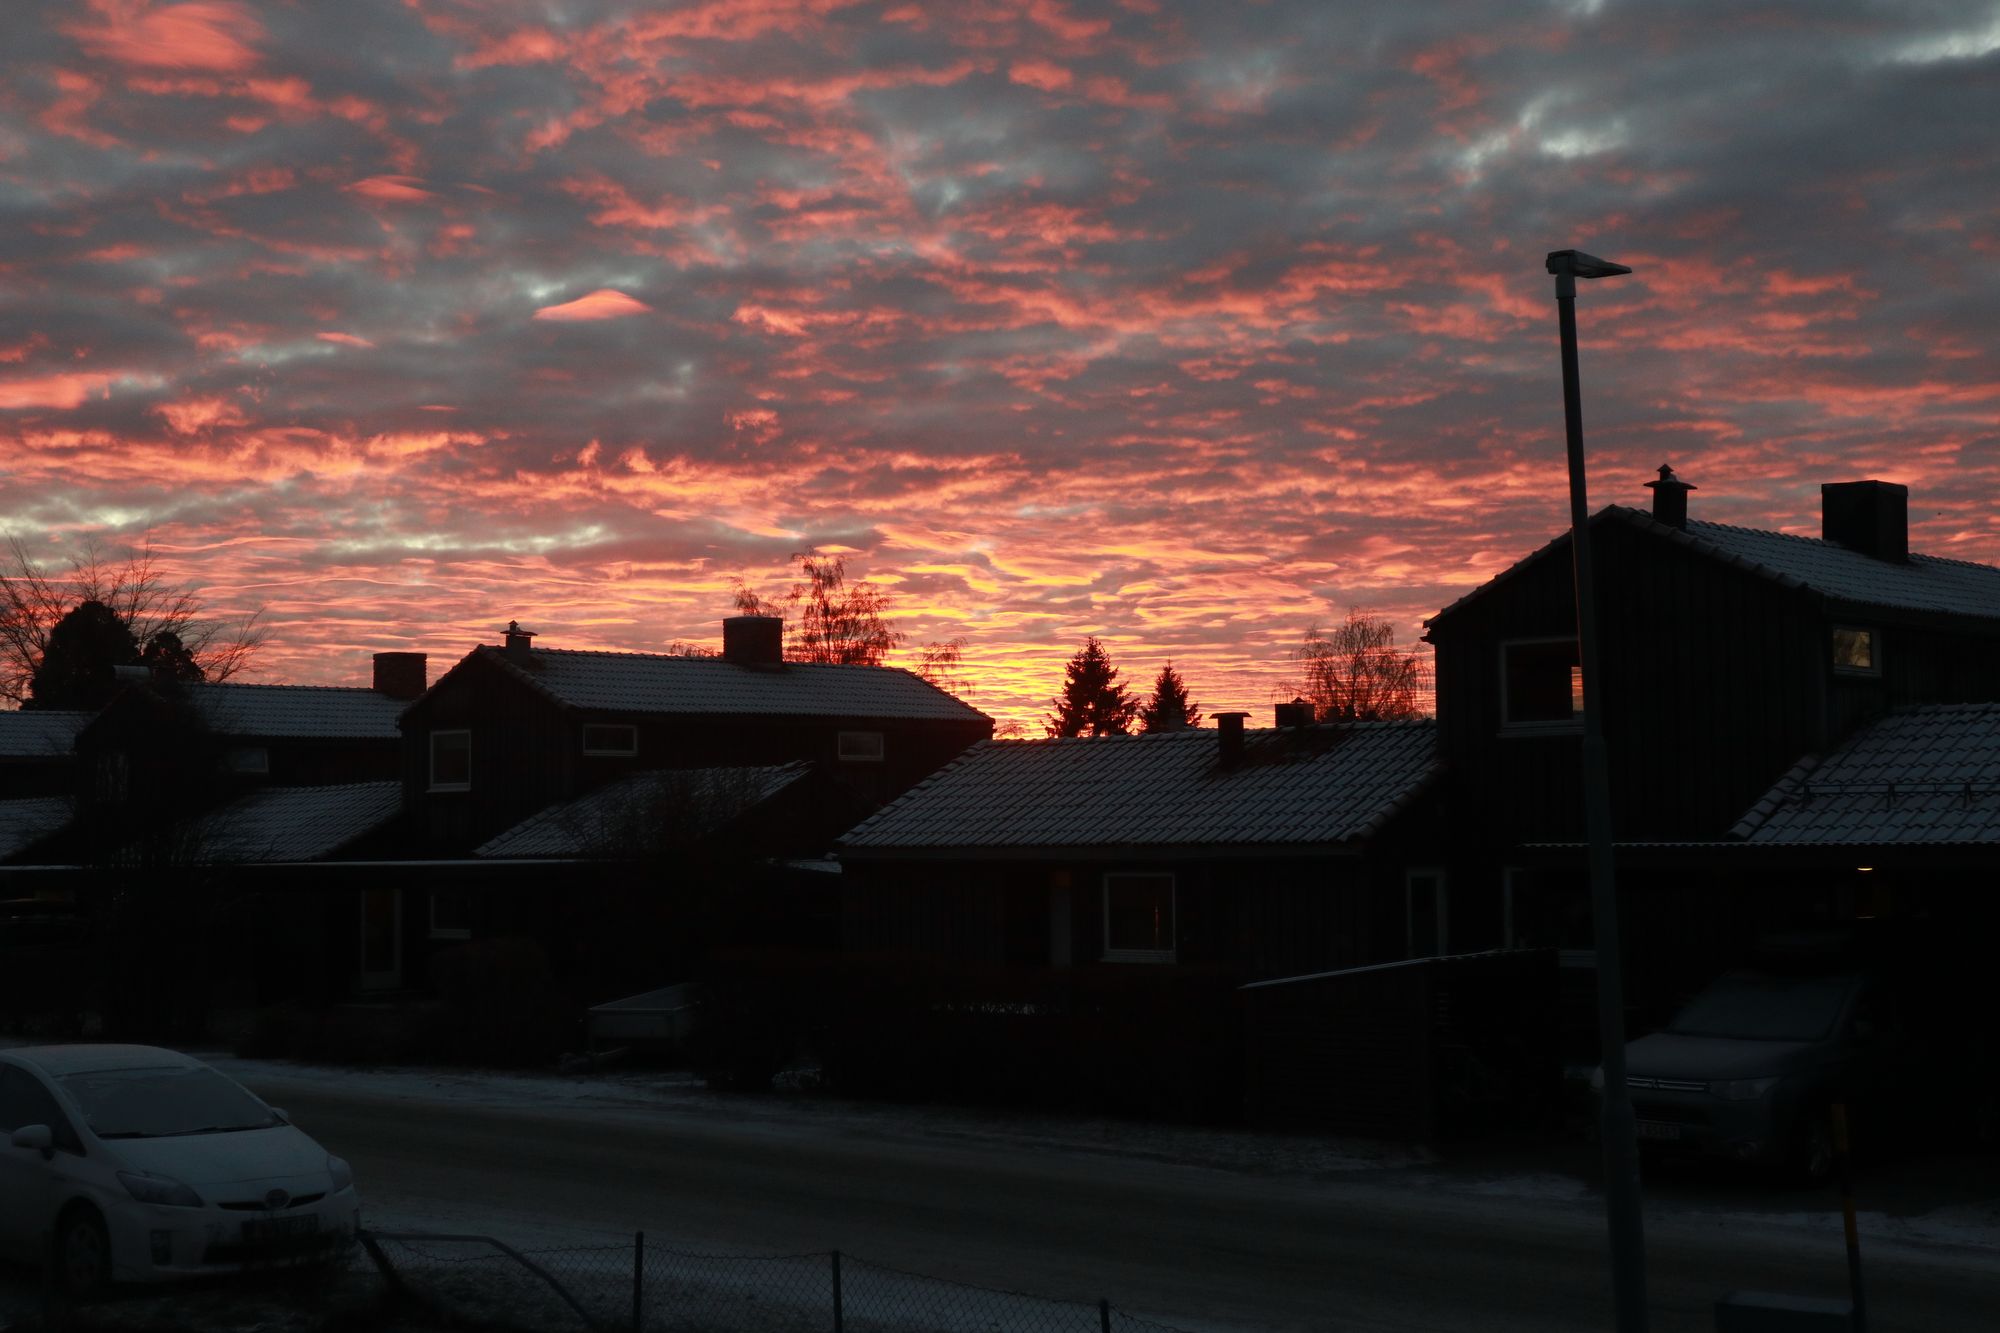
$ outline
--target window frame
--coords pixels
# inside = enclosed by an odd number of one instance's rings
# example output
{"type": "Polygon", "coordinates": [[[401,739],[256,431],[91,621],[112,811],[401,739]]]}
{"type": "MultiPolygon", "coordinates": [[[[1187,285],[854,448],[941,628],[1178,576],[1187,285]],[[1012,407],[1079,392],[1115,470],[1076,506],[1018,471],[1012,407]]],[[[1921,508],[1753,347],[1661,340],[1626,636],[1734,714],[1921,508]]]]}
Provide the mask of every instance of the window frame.
{"type": "Polygon", "coordinates": [[[1837,622],[1830,625],[1828,640],[1828,661],[1834,675],[1846,677],[1879,678],[1882,674],[1881,636],[1877,627],[1837,622]],[[1837,659],[1835,645],[1837,636],[1844,631],[1865,635],[1869,649],[1869,666],[1842,665],[1837,659]]]}
{"type": "Polygon", "coordinates": [[[471,769],[472,733],[470,728],[432,729],[428,734],[427,752],[429,784],[427,790],[431,792],[446,792],[467,791],[471,789],[471,769]],[[464,737],[465,779],[457,782],[440,782],[437,775],[438,742],[445,737],[464,737]]]}
{"type": "Polygon", "coordinates": [[[878,730],[843,730],[837,733],[836,746],[836,759],[843,763],[883,763],[886,755],[886,739],[884,733],[878,730]],[[848,747],[850,740],[872,739],[874,753],[849,753],[848,747]]]}
{"type": "Polygon", "coordinates": [[[636,724],[587,722],[581,725],[581,741],[582,753],[587,756],[632,757],[638,755],[638,730],[636,724]],[[613,731],[626,733],[627,741],[621,746],[591,745],[591,734],[594,730],[600,732],[613,731]]]}
{"type": "MultiPolygon", "coordinates": [[[[1570,717],[1563,719],[1514,719],[1509,716],[1510,686],[1509,658],[1513,649],[1565,643],[1579,658],[1571,667],[1573,674],[1581,669],[1578,641],[1574,635],[1549,635],[1506,638],[1500,641],[1498,666],[1500,734],[1505,735],[1556,735],[1579,734],[1583,731],[1584,708],[1574,707],[1570,717]]],[[[1586,708],[1588,704],[1587,695],[1573,688],[1573,703],[1580,697],[1586,708]]]]}
{"type": "Polygon", "coordinates": [[[1123,870],[1104,872],[1100,887],[1102,936],[1101,961],[1116,963],[1174,964],[1178,962],[1178,890],[1177,875],[1170,871],[1123,870]],[[1140,949],[1115,947],[1112,942],[1111,909],[1112,886],[1114,881],[1127,879],[1148,880],[1164,880],[1166,884],[1169,947],[1165,949],[1140,949]]]}
{"type": "Polygon", "coordinates": [[[471,898],[468,891],[461,889],[433,889],[428,890],[427,922],[429,938],[435,940],[470,940],[473,935],[470,919],[471,898]],[[439,925],[438,906],[440,895],[453,894],[464,899],[465,910],[461,918],[467,924],[459,925],[439,925]]]}

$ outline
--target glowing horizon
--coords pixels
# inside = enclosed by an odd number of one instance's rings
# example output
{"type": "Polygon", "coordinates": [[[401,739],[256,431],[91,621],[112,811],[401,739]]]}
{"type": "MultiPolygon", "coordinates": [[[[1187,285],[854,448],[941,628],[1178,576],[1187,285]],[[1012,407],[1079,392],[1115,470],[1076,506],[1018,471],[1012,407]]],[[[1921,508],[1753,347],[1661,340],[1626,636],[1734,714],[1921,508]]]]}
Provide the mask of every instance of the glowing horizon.
{"type": "Polygon", "coordinates": [[[1035,736],[1070,655],[1094,633],[1137,693],[1170,658],[1207,714],[1289,698],[1291,646],[1354,607],[1388,617],[1412,647],[1426,618],[1567,526],[1549,250],[1575,246],[1635,268],[1579,301],[1593,505],[1647,503],[1642,485],[1664,461],[1695,485],[1693,517],[1817,535],[1819,483],[1876,476],[1910,486],[1912,550],[2000,564],[2000,380],[1993,352],[2000,269],[1988,104],[2000,53],[1977,6],[1650,9],[1607,4],[1264,6],[997,0],[945,7],[800,1],[382,0],[284,9],[217,0],[23,0],[0,100],[0,459],[0,525],[56,566],[88,539],[152,547],[224,617],[262,605],[271,636],[253,679],[361,685],[374,650],[427,651],[433,676],[515,618],[552,646],[660,652],[675,640],[717,644],[736,580],[782,594],[796,550],[844,551],[850,576],[886,587],[906,650],[962,637],[971,703],[1035,736]]]}

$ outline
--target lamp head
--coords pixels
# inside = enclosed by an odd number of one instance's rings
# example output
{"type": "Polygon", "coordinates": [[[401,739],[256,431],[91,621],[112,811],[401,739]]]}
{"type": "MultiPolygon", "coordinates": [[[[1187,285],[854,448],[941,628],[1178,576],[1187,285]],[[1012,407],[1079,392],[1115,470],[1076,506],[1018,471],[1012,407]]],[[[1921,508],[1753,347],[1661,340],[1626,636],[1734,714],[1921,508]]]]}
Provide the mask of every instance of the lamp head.
{"type": "Polygon", "coordinates": [[[1591,279],[1632,273],[1629,267],[1606,261],[1578,250],[1567,249],[1548,253],[1546,260],[1546,271],[1553,275],[1591,279]]]}

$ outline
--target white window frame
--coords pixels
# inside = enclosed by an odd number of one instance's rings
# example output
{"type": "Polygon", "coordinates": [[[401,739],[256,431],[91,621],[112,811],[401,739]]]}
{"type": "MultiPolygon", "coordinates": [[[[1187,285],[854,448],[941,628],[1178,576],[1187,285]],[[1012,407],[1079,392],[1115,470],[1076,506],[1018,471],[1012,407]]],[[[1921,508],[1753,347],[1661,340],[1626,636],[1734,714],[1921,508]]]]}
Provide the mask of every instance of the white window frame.
{"type": "Polygon", "coordinates": [[[428,893],[428,936],[433,940],[466,940],[471,938],[473,932],[469,925],[459,926],[439,926],[438,921],[438,899],[441,893],[451,893],[466,897],[469,907],[469,896],[464,889],[430,889],[428,893]]]}
{"type": "Polygon", "coordinates": [[[429,781],[428,790],[434,792],[466,791],[471,789],[471,730],[466,728],[431,730],[428,741],[429,781]],[[458,782],[440,782],[437,778],[437,747],[439,739],[452,736],[461,736],[465,737],[466,779],[458,782]]]}
{"type": "Polygon", "coordinates": [[[1439,866],[1411,866],[1404,869],[1406,943],[1405,957],[1411,959],[1422,957],[1443,957],[1449,954],[1448,878],[1446,870],[1439,866]],[[1421,955],[1416,953],[1414,936],[1416,880],[1432,879],[1432,906],[1435,923],[1435,952],[1421,955]]]}
{"type": "Polygon", "coordinates": [[[1118,963],[1176,963],[1178,953],[1178,891],[1177,876],[1171,871],[1108,871],[1102,876],[1101,897],[1101,912],[1103,935],[1102,961],[1118,963]],[[1124,949],[1111,947],[1110,901],[1112,882],[1121,879],[1166,880],[1169,912],[1169,934],[1172,944],[1168,949],[1124,949]]]}
{"type": "Polygon", "coordinates": [[[1508,665],[1510,649],[1563,643],[1574,649],[1578,643],[1574,635],[1551,636],[1510,638],[1500,641],[1498,666],[1500,729],[1502,735],[1555,735],[1580,733],[1583,728],[1583,711],[1575,708],[1569,719],[1514,720],[1508,716],[1509,690],[1508,665]]]}
{"type": "Polygon", "coordinates": [[[581,729],[582,753],[591,756],[631,757],[638,753],[637,725],[609,723],[584,723],[581,729]],[[601,743],[594,746],[591,741],[592,731],[625,733],[626,739],[623,745],[608,746],[601,743]]]}
{"type": "Polygon", "coordinates": [[[1830,628],[1828,639],[1828,660],[1835,674],[1844,677],[1880,677],[1882,673],[1881,635],[1877,627],[1854,624],[1835,623],[1830,628]],[[1842,631],[1866,634],[1869,647],[1870,664],[1864,667],[1841,664],[1834,660],[1833,645],[1833,636],[1842,631]]]}
{"type": "Polygon", "coordinates": [[[854,763],[879,763],[884,761],[886,747],[884,734],[879,731],[857,731],[839,731],[837,739],[837,757],[841,762],[854,763]],[[863,742],[865,751],[867,743],[872,743],[873,753],[855,753],[850,750],[850,742],[863,742]]]}

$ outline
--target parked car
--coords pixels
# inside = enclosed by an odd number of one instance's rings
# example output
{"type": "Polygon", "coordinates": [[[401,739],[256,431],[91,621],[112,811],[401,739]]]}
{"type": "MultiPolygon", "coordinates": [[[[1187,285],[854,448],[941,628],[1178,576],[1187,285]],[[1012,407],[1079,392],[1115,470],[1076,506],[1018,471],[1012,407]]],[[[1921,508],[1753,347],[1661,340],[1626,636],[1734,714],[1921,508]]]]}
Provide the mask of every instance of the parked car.
{"type": "Polygon", "coordinates": [[[359,1203],[351,1169],[249,1091],[199,1060],[169,1050],[135,1045],[53,1045],[0,1051],[0,1222],[0,1250],[30,1262],[53,1262],[56,1280],[73,1295],[90,1295],[117,1281],[152,1281],[227,1272],[329,1256],[345,1249],[359,1228],[359,1203]]]}
{"type": "MultiPolygon", "coordinates": [[[[1823,975],[1740,972],[1723,976],[1693,998],[1663,1030],[1627,1044],[1627,1078],[1641,1150],[1657,1156],[1678,1151],[1774,1167],[1805,1182],[1823,1181],[1834,1167],[1833,1105],[1845,1104],[1857,1137],[1895,1133],[1918,1108],[1916,1100],[1940,1087],[1937,1070],[1925,1079],[1918,1045],[1908,1040],[1893,990],[1884,980],[1862,973],[1823,975]]],[[[1591,1080],[1601,1094],[1602,1069],[1591,1080]]]]}

